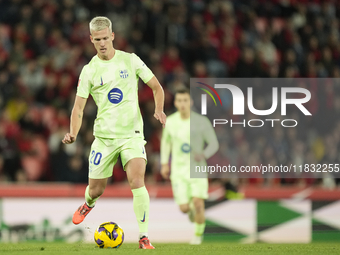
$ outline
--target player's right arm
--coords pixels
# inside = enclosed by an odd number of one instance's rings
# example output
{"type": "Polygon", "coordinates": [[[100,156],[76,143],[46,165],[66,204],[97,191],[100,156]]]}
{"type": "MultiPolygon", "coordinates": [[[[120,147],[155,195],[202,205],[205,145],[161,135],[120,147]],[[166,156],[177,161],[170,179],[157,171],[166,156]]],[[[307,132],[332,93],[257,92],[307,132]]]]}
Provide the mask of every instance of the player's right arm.
{"type": "Polygon", "coordinates": [[[170,175],[170,169],[169,164],[162,164],[161,169],[161,174],[164,179],[169,179],[170,175]]]}
{"type": "Polygon", "coordinates": [[[203,131],[201,135],[203,139],[204,143],[208,144],[207,145],[205,149],[200,153],[196,153],[194,156],[196,162],[200,162],[209,158],[217,152],[219,148],[219,143],[214,129],[208,118],[201,116],[199,120],[199,125],[203,126],[202,131],[203,131]]]}
{"type": "Polygon", "coordinates": [[[83,113],[90,91],[91,84],[87,74],[88,72],[88,65],[85,65],[82,70],[79,80],[77,89],[77,93],[71,115],[70,124],[70,132],[65,135],[63,140],[61,141],[65,144],[69,144],[74,143],[76,139],[82,123],[83,113]]]}
{"type": "Polygon", "coordinates": [[[205,121],[203,122],[205,127],[204,128],[203,137],[207,145],[203,152],[204,158],[207,159],[209,158],[217,152],[219,148],[219,143],[214,129],[210,121],[205,116],[205,121]]]}
{"type": "Polygon", "coordinates": [[[74,142],[75,142],[77,136],[81,126],[82,122],[84,108],[86,104],[87,100],[87,98],[79,97],[81,96],[76,96],[74,106],[72,110],[70,124],[70,133],[67,133],[62,141],[65,144],[70,144],[74,142]]]}
{"type": "Polygon", "coordinates": [[[168,131],[169,130],[169,126],[167,124],[163,130],[162,134],[161,143],[161,151],[160,149],[161,155],[161,174],[164,179],[169,179],[170,174],[169,161],[170,154],[171,148],[171,137],[168,131]]]}

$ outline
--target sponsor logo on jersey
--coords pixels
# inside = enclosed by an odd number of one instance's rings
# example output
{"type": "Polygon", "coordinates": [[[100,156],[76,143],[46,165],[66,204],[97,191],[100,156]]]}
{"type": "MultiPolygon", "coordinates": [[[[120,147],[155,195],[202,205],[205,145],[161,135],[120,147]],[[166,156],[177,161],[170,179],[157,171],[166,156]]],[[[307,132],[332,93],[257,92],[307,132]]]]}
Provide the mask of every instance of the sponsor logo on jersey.
{"type": "Polygon", "coordinates": [[[182,152],[187,153],[189,153],[191,149],[189,144],[188,143],[184,143],[181,147],[182,152]]]}
{"type": "Polygon", "coordinates": [[[123,94],[121,90],[118,88],[113,88],[108,94],[108,99],[111,103],[116,104],[120,103],[121,102],[123,98],[123,94]]]}
{"type": "Polygon", "coordinates": [[[124,70],[120,70],[120,72],[119,73],[121,78],[127,78],[128,77],[128,73],[126,69],[124,70]]]}

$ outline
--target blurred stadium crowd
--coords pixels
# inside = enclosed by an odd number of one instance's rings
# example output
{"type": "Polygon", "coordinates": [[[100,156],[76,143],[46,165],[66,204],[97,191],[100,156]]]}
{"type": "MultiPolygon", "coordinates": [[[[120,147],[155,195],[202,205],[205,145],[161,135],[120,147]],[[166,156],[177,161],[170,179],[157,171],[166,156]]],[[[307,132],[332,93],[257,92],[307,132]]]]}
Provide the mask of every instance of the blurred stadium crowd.
{"type": "MultiPolygon", "coordinates": [[[[96,53],[89,39],[88,23],[94,16],[105,15],[111,19],[115,33],[114,48],[136,53],[152,70],[163,86],[166,94],[165,110],[168,115],[174,111],[172,104],[174,91],[183,86],[189,86],[189,77],[333,77],[340,78],[340,2],[328,0],[260,0],[256,1],[238,0],[231,1],[213,0],[180,1],[176,0],[83,0],[49,0],[0,0],[0,181],[24,182],[29,181],[66,181],[78,183],[87,182],[88,163],[87,159],[93,138],[92,131],[96,110],[93,100],[89,97],[77,143],[65,146],[60,141],[69,129],[69,117],[73,104],[80,70],[96,53]]],[[[299,129],[274,128],[265,134],[253,133],[243,128],[232,129],[227,143],[223,143],[226,155],[217,155],[236,165],[248,165],[270,162],[274,164],[293,162],[299,164],[309,162],[340,162],[340,84],[329,83],[322,86],[308,87],[316,95],[308,107],[313,114],[309,123],[302,123],[299,129]]],[[[153,117],[154,105],[152,91],[140,82],[139,94],[141,111],[144,117],[146,148],[148,155],[148,181],[162,181],[159,171],[159,157],[161,126],[153,117]]],[[[125,173],[118,163],[110,182],[125,181],[125,173]]],[[[318,184],[312,179],[275,181],[276,185],[289,182],[300,184],[318,184]]],[[[255,178],[247,182],[263,185],[263,179],[255,178]]],[[[333,187],[335,182],[331,181],[326,186],[333,187]]]]}

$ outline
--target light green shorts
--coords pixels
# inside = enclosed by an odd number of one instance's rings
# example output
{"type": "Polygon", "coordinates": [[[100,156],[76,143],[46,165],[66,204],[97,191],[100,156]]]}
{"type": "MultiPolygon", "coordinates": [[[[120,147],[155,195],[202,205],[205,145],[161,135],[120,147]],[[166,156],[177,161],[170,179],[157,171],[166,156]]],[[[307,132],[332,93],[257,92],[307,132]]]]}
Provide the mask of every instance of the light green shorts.
{"type": "Polygon", "coordinates": [[[205,199],[209,198],[208,197],[208,179],[206,178],[172,178],[171,181],[172,189],[175,202],[179,205],[186,204],[194,197],[205,199]]]}
{"type": "Polygon", "coordinates": [[[89,157],[89,178],[94,179],[100,179],[107,178],[112,176],[113,168],[117,161],[119,155],[120,155],[123,167],[125,168],[126,163],[131,159],[136,158],[144,158],[146,161],[146,153],[144,145],[146,144],[146,141],[141,138],[117,139],[111,139],[95,137],[91,147],[91,151],[89,157]]]}

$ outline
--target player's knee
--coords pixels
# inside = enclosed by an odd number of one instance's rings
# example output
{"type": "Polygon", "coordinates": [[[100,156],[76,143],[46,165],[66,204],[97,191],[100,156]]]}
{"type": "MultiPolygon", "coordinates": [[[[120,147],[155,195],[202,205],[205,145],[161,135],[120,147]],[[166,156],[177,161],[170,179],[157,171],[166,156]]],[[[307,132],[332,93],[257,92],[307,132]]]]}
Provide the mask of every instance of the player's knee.
{"type": "Polygon", "coordinates": [[[100,197],[103,193],[105,189],[105,187],[96,187],[94,188],[90,188],[89,193],[90,197],[93,199],[100,197]]]}
{"type": "Polygon", "coordinates": [[[196,213],[200,213],[200,212],[204,211],[204,200],[202,199],[197,198],[193,200],[194,204],[194,206],[196,213]]]}
{"type": "Polygon", "coordinates": [[[188,204],[183,204],[179,206],[181,211],[181,212],[186,213],[188,213],[190,209],[188,204]]]}
{"type": "Polygon", "coordinates": [[[203,211],[204,213],[204,206],[198,205],[200,206],[195,206],[195,212],[198,214],[202,213],[203,211]]]}
{"type": "Polygon", "coordinates": [[[143,178],[139,178],[135,177],[137,178],[130,178],[129,180],[129,184],[131,188],[131,189],[135,189],[140,188],[144,186],[145,186],[144,181],[144,179],[143,178]]]}

